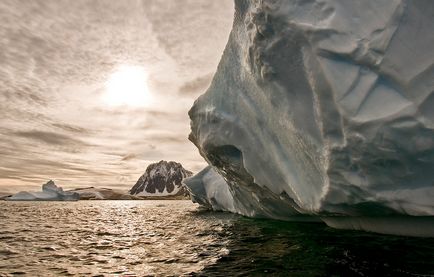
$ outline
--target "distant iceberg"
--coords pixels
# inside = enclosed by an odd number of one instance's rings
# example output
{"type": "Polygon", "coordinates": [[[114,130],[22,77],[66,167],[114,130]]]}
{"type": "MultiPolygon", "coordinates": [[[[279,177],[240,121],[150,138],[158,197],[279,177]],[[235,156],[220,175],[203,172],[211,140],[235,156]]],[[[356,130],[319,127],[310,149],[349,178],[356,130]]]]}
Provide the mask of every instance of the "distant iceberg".
{"type": "Polygon", "coordinates": [[[200,153],[212,167],[185,181],[195,201],[216,210],[234,211],[243,215],[291,220],[298,220],[301,214],[321,218],[331,227],[361,229],[394,234],[434,236],[434,46],[433,18],[434,1],[386,0],[347,1],[325,0],[300,1],[292,0],[267,0],[257,1],[237,0],[233,28],[217,71],[207,92],[196,100],[189,113],[192,131],[189,138],[198,148],[200,153]]]}
{"type": "Polygon", "coordinates": [[[64,192],[62,188],[56,186],[52,180],[42,185],[42,192],[34,192],[22,191],[9,197],[5,198],[5,200],[10,201],[76,201],[80,199],[80,195],[75,192],[64,192]]]}

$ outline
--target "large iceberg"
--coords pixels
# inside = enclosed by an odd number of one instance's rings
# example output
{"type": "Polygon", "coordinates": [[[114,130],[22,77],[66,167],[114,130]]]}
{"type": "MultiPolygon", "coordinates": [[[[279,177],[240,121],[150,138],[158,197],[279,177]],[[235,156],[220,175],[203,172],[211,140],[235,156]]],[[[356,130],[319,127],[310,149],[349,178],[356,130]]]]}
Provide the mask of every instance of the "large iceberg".
{"type": "Polygon", "coordinates": [[[198,98],[189,113],[191,120],[190,140],[197,146],[201,154],[212,167],[185,181],[196,201],[217,210],[225,210],[246,215],[291,220],[305,219],[304,215],[320,218],[333,227],[371,230],[376,232],[410,235],[434,236],[434,130],[434,0],[372,0],[358,1],[336,0],[237,0],[234,23],[228,43],[212,83],[206,93],[198,98]]]}
{"type": "Polygon", "coordinates": [[[80,195],[76,192],[65,192],[61,187],[57,187],[54,182],[51,180],[42,186],[42,192],[34,192],[22,191],[7,198],[4,200],[13,201],[76,201],[80,199],[80,195]]]}

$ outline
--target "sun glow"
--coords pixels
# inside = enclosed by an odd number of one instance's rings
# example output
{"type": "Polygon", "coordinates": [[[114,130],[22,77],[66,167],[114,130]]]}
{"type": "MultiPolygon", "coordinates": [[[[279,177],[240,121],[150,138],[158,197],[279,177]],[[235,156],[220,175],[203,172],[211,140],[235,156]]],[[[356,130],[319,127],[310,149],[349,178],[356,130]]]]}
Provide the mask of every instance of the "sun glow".
{"type": "Polygon", "coordinates": [[[139,66],[124,65],[119,67],[118,69],[111,74],[105,85],[106,91],[104,95],[104,101],[111,106],[127,106],[138,107],[147,105],[150,103],[151,99],[147,83],[147,73],[143,67],[139,66]]]}

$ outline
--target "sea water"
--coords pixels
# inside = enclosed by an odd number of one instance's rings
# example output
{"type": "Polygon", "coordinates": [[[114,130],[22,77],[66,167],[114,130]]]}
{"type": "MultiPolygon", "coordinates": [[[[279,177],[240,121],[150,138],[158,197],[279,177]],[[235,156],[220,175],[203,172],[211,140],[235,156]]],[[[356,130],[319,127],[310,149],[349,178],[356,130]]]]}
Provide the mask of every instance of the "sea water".
{"type": "Polygon", "coordinates": [[[0,206],[0,276],[168,276],[260,276],[264,275],[287,276],[434,276],[434,239],[401,237],[372,234],[364,232],[335,230],[319,223],[296,223],[246,218],[228,213],[215,213],[203,211],[189,201],[90,201],[68,202],[11,202],[1,201],[0,206]]]}

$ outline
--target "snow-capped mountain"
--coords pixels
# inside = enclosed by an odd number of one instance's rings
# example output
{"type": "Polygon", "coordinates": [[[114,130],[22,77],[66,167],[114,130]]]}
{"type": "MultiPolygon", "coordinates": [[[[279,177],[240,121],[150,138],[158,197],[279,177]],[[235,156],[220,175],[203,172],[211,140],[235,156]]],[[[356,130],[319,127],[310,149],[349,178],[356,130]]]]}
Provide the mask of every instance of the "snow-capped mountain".
{"type": "Polygon", "coordinates": [[[168,162],[163,160],[157,163],[150,164],[143,175],[139,179],[129,192],[131,195],[146,196],[156,196],[179,195],[183,195],[188,193],[181,182],[184,178],[192,176],[192,172],[187,170],[179,163],[171,161],[168,162]]]}

